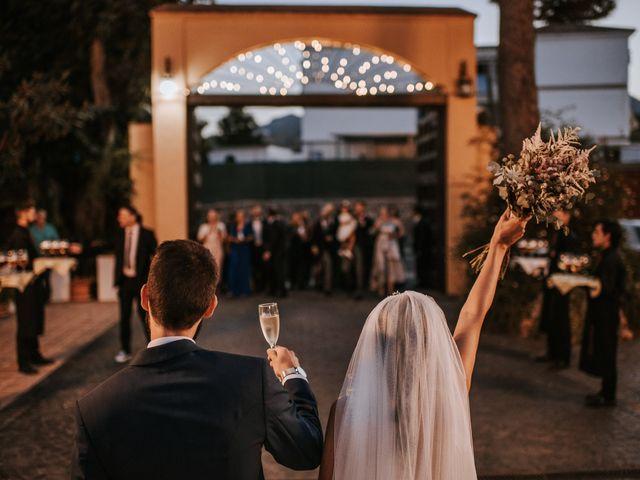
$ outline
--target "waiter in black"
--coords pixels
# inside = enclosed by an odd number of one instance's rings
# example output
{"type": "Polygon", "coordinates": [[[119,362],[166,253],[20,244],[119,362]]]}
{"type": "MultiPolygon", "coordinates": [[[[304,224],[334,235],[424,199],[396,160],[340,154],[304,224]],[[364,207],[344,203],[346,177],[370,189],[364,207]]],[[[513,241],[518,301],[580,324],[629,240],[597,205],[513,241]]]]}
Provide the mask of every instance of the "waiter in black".
{"type": "Polygon", "coordinates": [[[267,218],[263,230],[263,260],[265,263],[266,281],[267,291],[269,295],[275,296],[281,298],[287,295],[285,284],[286,256],[287,248],[287,234],[286,227],[279,217],[277,210],[274,208],[269,208],[267,218]]]}
{"type": "Polygon", "coordinates": [[[147,329],[144,322],[145,313],[140,304],[140,289],[146,281],[148,275],[151,259],[156,249],[157,243],[154,233],[140,224],[140,216],[133,206],[128,205],[120,208],[118,212],[118,222],[121,228],[115,244],[116,256],[114,279],[114,283],[118,290],[120,309],[120,331],[121,349],[116,355],[114,359],[117,363],[127,363],[131,358],[131,333],[130,320],[132,309],[132,302],[135,301],[145,334],[148,338],[147,329]]]}
{"type": "MultiPolygon", "coordinates": [[[[44,333],[44,309],[46,297],[45,288],[40,278],[36,277],[30,283],[23,292],[17,292],[15,299],[16,307],[17,333],[16,337],[18,369],[23,374],[36,374],[39,370],[34,366],[54,363],[51,359],[45,357],[40,353],[38,336],[44,333]]],[[[35,219],[36,211],[33,202],[25,202],[16,207],[16,226],[9,238],[7,244],[8,249],[18,250],[25,249],[29,257],[28,263],[25,269],[30,272],[33,267],[33,260],[38,254],[28,227],[35,219]]]]}
{"type": "MultiPolygon", "coordinates": [[[[553,369],[565,369],[569,367],[571,358],[571,330],[569,312],[569,295],[562,295],[557,289],[546,287],[546,278],[543,294],[543,301],[540,325],[540,329],[547,334],[547,351],[545,355],[537,357],[536,361],[549,361],[553,369]]],[[[567,210],[553,213],[568,230],[567,234],[557,231],[552,234],[550,241],[550,258],[549,275],[560,271],[559,264],[560,256],[564,253],[576,253],[579,248],[579,241],[570,224],[572,215],[567,210]]]]}
{"type": "Polygon", "coordinates": [[[594,273],[601,283],[602,288],[600,294],[594,298],[589,298],[585,321],[580,359],[580,369],[588,373],[602,378],[602,388],[598,393],[586,396],[586,405],[590,407],[607,407],[616,405],[617,375],[617,349],[620,305],[625,289],[626,270],[618,249],[622,235],[618,222],[604,220],[596,223],[592,236],[592,245],[602,251],[594,273]]]}

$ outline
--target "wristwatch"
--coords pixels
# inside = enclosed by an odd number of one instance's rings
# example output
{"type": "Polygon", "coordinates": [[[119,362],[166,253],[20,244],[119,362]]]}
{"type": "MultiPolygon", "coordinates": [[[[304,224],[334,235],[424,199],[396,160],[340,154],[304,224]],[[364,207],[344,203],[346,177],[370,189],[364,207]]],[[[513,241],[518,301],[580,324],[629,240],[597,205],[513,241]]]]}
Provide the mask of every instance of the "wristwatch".
{"type": "Polygon", "coordinates": [[[306,373],[302,367],[293,367],[285,369],[281,372],[280,379],[284,380],[287,376],[296,374],[300,375],[306,379],[307,378],[307,374],[306,373]]]}

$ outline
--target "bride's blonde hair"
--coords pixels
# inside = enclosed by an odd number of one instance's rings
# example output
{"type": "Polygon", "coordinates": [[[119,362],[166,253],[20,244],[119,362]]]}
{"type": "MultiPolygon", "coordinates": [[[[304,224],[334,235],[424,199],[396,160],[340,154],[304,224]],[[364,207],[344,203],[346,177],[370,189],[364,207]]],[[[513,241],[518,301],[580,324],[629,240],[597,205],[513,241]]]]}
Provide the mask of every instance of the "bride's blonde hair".
{"type": "Polygon", "coordinates": [[[432,298],[416,292],[407,292],[388,297],[379,303],[369,315],[352,358],[336,409],[335,468],[335,479],[405,479],[422,478],[445,479],[454,478],[463,480],[475,478],[468,400],[463,366],[442,311],[432,298]]]}

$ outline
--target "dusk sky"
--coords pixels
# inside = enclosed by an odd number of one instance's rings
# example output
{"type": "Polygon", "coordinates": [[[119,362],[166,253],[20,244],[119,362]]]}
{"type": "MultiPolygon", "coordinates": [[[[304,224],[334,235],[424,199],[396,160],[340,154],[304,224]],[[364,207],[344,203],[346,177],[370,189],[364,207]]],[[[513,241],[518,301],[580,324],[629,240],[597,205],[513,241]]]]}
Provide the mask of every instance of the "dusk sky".
{"type": "MultiPolygon", "coordinates": [[[[380,6],[436,6],[459,7],[477,14],[475,35],[476,45],[496,45],[498,41],[499,13],[497,6],[488,0],[384,0],[369,0],[365,1],[353,0],[344,1],[336,0],[239,0],[218,0],[218,3],[237,4],[286,4],[309,5],[357,5],[380,6]]],[[[629,72],[629,91],[635,98],[640,98],[640,0],[617,0],[617,8],[610,16],[593,24],[606,26],[632,28],[636,29],[629,42],[631,60],[629,72]]]]}

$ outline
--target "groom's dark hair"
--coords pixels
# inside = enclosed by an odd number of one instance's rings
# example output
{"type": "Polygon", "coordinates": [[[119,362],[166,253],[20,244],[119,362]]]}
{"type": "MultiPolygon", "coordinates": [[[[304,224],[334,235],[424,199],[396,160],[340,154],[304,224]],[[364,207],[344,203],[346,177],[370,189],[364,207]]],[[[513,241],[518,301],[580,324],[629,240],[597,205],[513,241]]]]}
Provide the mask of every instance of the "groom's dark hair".
{"type": "Polygon", "coordinates": [[[191,327],[203,316],[210,304],[215,292],[218,280],[218,268],[210,251],[200,244],[190,240],[174,240],[161,243],[157,249],[151,263],[147,286],[150,308],[154,318],[166,328],[177,330],[187,329],[191,327]]]}

